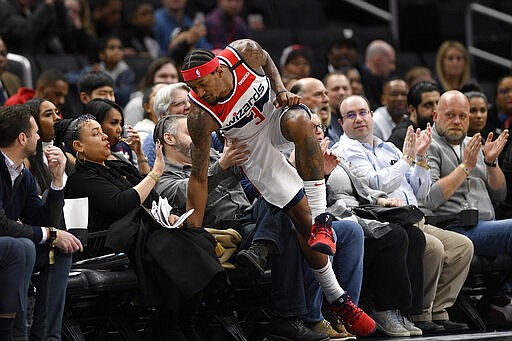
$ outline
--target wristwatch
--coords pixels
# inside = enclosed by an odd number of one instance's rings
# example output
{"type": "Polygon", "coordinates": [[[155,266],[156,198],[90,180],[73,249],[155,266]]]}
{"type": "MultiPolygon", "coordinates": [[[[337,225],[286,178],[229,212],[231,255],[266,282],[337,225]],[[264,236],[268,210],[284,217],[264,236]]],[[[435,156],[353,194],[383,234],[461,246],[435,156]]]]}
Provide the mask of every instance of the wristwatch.
{"type": "Polygon", "coordinates": [[[493,168],[497,166],[497,159],[496,159],[492,162],[491,163],[487,162],[484,158],[484,164],[489,167],[493,167],[493,168]]]}
{"type": "Polygon", "coordinates": [[[48,239],[47,239],[51,246],[54,242],[57,238],[57,229],[53,227],[48,227],[49,231],[50,231],[49,234],[48,239]]]}

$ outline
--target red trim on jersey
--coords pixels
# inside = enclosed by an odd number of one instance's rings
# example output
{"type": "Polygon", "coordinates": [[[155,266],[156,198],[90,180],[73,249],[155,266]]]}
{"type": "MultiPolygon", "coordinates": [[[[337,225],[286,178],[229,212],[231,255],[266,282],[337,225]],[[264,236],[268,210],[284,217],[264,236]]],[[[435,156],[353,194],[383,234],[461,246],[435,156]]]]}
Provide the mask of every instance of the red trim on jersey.
{"type": "Polygon", "coordinates": [[[183,77],[183,80],[186,82],[200,78],[205,76],[211,73],[216,70],[219,65],[219,61],[217,57],[214,58],[206,63],[186,70],[182,70],[181,72],[183,77]]]}

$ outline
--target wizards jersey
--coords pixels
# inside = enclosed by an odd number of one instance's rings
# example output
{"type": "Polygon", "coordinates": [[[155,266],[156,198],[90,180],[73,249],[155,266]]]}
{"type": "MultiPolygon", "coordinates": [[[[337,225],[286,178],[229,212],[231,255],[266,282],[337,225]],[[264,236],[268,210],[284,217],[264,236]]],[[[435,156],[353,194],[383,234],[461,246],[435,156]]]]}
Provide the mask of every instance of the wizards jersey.
{"type": "Polygon", "coordinates": [[[189,97],[194,103],[207,112],[221,125],[221,129],[227,138],[236,138],[239,140],[245,140],[253,138],[268,122],[269,117],[275,109],[273,103],[275,96],[274,92],[271,90],[270,81],[265,75],[260,75],[247,65],[236,50],[228,46],[217,56],[221,64],[227,65],[231,69],[234,76],[234,87],[227,98],[213,106],[204,101],[193,91],[189,92],[189,97]]]}

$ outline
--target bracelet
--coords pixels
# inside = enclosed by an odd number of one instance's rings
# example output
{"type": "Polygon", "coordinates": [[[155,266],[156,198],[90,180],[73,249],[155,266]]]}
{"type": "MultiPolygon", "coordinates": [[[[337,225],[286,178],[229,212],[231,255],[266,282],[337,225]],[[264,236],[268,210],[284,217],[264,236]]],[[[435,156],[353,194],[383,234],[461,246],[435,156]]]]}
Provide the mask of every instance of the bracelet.
{"type": "Polygon", "coordinates": [[[466,175],[467,178],[469,178],[470,172],[469,168],[463,163],[462,163],[457,167],[459,167],[463,170],[466,175]]]}
{"type": "Polygon", "coordinates": [[[276,98],[279,94],[284,93],[289,91],[285,89],[285,90],[278,91],[276,94],[276,98]]]}
{"type": "Polygon", "coordinates": [[[412,161],[412,157],[406,154],[405,155],[404,153],[402,158],[411,166],[413,165],[414,161],[413,159],[412,161]]]}
{"type": "Polygon", "coordinates": [[[159,182],[160,176],[158,176],[155,172],[151,171],[147,174],[154,180],[155,184],[159,182]]]}
{"type": "Polygon", "coordinates": [[[427,160],[428,156],[426,155],[416,155],[416,163],[421,162],[423,162],[427,160]]]}
{"type": "Polygon", "coordinates": [[[415,164],[416,165],[421,167],[428,171],[430,170],[430,168],[427,162],[425,161],[416,161],[415,164]]]}
{"type": "Polygon", "coordinates": [[[140,163],[148,163],[148,159],[146,158],[144,159],[137,159],[137,162],[140,163]]]}
{"type": "Polygon", "coordinates": [[[484,158],[484,163],[486,166],[494,168],[497,167],[497,159],[496,159],[492,162],[488,163],[490,162],[485,161],[485,160],[484,158]]]}

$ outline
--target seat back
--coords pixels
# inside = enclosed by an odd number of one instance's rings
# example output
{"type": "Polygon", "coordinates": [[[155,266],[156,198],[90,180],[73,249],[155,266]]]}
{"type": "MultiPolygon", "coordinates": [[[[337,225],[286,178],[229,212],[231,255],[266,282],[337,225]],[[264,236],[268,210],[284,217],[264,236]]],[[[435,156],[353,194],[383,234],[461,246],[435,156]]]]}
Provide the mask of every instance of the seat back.
{"type": "Polygon", "coordinates": [[[33,88],[34,86],[32,75],[32,66],[30,60],[24,56],[17,54],[12,53],[8,53],[7,56],[8,61],[6,70],[14,74],[20,78],[22,82],[22,86],[30,88],[33,88]]]}

